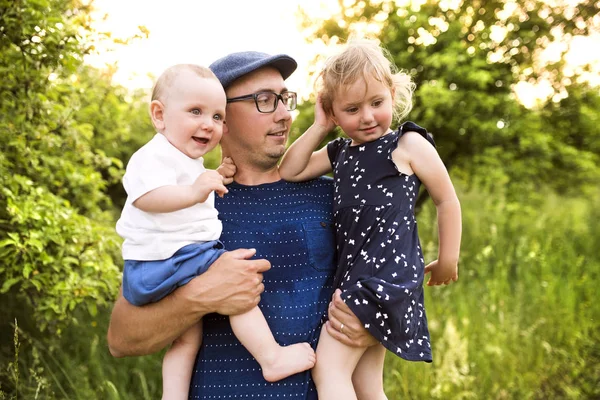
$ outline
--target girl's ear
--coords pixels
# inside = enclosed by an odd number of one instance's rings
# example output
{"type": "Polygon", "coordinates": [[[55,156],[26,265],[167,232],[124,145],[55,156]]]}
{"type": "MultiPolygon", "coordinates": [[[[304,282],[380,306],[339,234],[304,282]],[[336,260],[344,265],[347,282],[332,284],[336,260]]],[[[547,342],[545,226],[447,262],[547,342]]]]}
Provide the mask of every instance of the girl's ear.
{"type": "Polygon", "coordinates": [[[164,107],[163,103],[158,100],[153,100],[150,104],[150,114],[153,124],[157,130],[157,131],[161,132],[165,129],[164,114],[164,107]]]}
{"type": "Polygon", "coordinates": [[[337,119],[334,114],[332,109],[330,116],[329,114],[329,118],[334,122],[336,126],[339,126],[337,119]]]}

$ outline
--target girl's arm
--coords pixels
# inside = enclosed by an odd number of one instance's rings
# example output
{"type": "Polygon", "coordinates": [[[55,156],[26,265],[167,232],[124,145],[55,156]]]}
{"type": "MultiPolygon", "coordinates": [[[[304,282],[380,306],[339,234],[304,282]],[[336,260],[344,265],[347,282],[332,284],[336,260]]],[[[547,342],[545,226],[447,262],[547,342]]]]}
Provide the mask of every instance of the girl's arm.
{"type": "Polygon", "coordinates": [[[325,113],[322,108],[320,97],[319,97],[315,106],[315,122],[308,130],[289,147],[285,154],[279,167],[280,174],[283,179],[289,181],[301,181],[315,178],[324,175],[332,170],[326,147],[316,151],[315,150],[325,137],[335,126],[332,120],[325,113]]]}
{"type": "Polygon", "coordinates": [[[458,279],[458,263],[462,228],[460,204],[447,170],[434,147],[424,138],[416,132],[408,132],[401,137],[398,147],[391,155],[401,171],[405,172],[406,168],[411,169],[426,187],[437,208],[439,244],[438,259],[431,263],[425,268],[425,272],[431,274],[428,285],[434,285],[447,284],[458,279]]]}
{"type": "Polygon", "coordinates": [[[210,170],[201,174],[192,185],[172,185],[159,187],[143,195],[134,201],[133,205],[145,212],[162,213],[177,211],[205,201],[213,190],[222,197],[228,191],[223,183],[224,179],[218,172],[210,170]]]}

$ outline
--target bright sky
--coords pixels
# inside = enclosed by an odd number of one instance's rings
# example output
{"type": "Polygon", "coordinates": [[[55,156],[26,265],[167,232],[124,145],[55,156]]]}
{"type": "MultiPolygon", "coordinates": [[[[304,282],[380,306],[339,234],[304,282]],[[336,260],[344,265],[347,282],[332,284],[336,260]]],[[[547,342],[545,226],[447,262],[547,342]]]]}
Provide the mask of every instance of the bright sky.
{"type": "MultiPolygon", "coordinates": [[[[308,65],[316,50],[303,39],[294,16],[299,3],[306,7],[308,2],[299,0],[220,0],[206,1],[172,0],[168,2],[143,0],[95,0],[93,4],[97,11],[97,19],[106,18],[96,23],[97,30],[113,32],[113,37],[124,38],[129,37],[139,32],[138,26],[143,25],[151,32],[148,39],[138,40],[126,46],[118,46],[111,52],[102,51],[98,56],[89,57],[87,61],[96,66],[117,62],[118,70],[115,81],[128,87],[151,87],[153,82],[148,76],[148,72],[156,76],[169,66],[180,63],[193,63],[207,66],[215,60],[231,52],[250,50],[262,51],[270,54],[285,53],[296,59],[299,65],[298,70],[288,81],[288,87],[298,91],[306,86],[308,65]]],[[[324,5],[314,0],[310,6],[315,13],[324,5]]]]}
{"type": "MultiPolygon", "coordinates": [[[[112,32],[113,38],[128,38],[139,32],[138,26],[144,26],[151,32],[148,39],[137,40],[126,46],[117,46],[113,52],[100,49],[100,54],[86,58],[88,62],[99,67],[117,62],[118,71],[114,78],[116,82],[128,87],[151,88],[153,81],[149,74],[157,77],[165,68],[178,63],[193,63],[207,66],[213,61],[231,52],[249,50],[263,51],[271,54],[285,53],[295,58],[299,65],[297,70],[288,80],[288,87],[306,98],[312,89],[308,84],[308,67],[315,54],[324,53],[328,50],[321,44],[308,44],[302,37],[295,14],[299,4],[313,16],[331,15],[331,8],[337,8],[337,0],[173,0],[167,1],[143,0],[93,0],[96,10],[96,28],[101,31],[112,32]]],[[[600,52],[590,50],[599,46],[600,33],[593,38],[584,38],[574,41],[566,60],[574,67],[586,62],[593,64],[592,73],[587,79],[596,85],[600,84],[600,52]]],[[[550,86],[542,84],[535,87],[525,81],[515,87],[519,97],[526,106],[534,105],[538,97],[545,97],[553,91],[550,86]]],[[[551,59],[558,49],[548,50],[546,57],[551,59]]],[[[556,43],[559,48],[565,43],[556,43]]]]}

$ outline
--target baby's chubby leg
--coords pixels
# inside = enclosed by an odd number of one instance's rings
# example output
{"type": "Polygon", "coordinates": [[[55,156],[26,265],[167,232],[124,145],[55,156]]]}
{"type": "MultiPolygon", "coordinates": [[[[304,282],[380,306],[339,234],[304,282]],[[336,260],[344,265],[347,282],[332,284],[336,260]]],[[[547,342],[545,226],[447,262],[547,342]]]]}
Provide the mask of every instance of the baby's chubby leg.
{"type": "Polygon", "coordinates": [[[383,387],[383,371],[386,349],[381,344],[377,344],[368,348],[360,359],[352,376],[353,385],[359,400],[387,400],[383,387]]]}
{"type": "Polygon", "coordinates": [[[325,327],[322,329],[317,349],[317,361],[315,366],[312,371],[312,375],[318,392],[318,396],[320,400],[336,400],[340,399],[349,400],[356,400],[357,396],[353,386],[353,374],[358,363],[366,349],[363,347],[350,347],[338,341],[330,336],[325,327]]]}
{"type": "Polygon", "coordinates": [[[280,380],[289,376],[309,369],[314,366],[316,359],[315,353],[308,343],[299,343],[287,346],[281,346],[276,342],[270,329],[259,307],[255,307],[246,313],[230,317],[230,322],[234,333],[238,339],[260,364],[265,380],[272,382],[280,380]]]}
{"type": "Polygon", "coordinates": [[[190,328],[174,341],[164,357],[162,366],[163,378],[163,393],[162,400],[187,400],[192,372],[196,356],[202,341],[202,321],[190,328]]]}

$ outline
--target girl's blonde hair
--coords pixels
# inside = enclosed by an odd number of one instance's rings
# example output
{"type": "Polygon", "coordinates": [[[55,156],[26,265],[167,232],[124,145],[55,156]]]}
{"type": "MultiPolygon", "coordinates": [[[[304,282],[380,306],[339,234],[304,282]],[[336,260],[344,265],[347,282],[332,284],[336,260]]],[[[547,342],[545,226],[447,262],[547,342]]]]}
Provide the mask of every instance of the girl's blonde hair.
{"type": "Polygon", "coordinates": [[[152,91],[151,101],[158,100],[165,101],[165,94],[178,76],[183,71],[190,71],[203,78],[219,80],[209,68],[193,64],[178,64],[168,68],[160,75],[155,84],[152,91]]]}
{"type": "Polygon", "coordinates": [[[402,120],[412,110],[412,97],[415,87],[409,75],[396,68],[388,51],[378,45],[374,40],[352,40],[346,44],[342,51],[328,58],[323,69],[318,78],[317,82],[320,86],[319,91],[324,111],[333,116],[332,104],[335,96],[340,88],[353,84],[359,79],[366,80],[371,76],[388,87],[393,94],[394,108],[394,114],[398,120],[402,120]]]}

